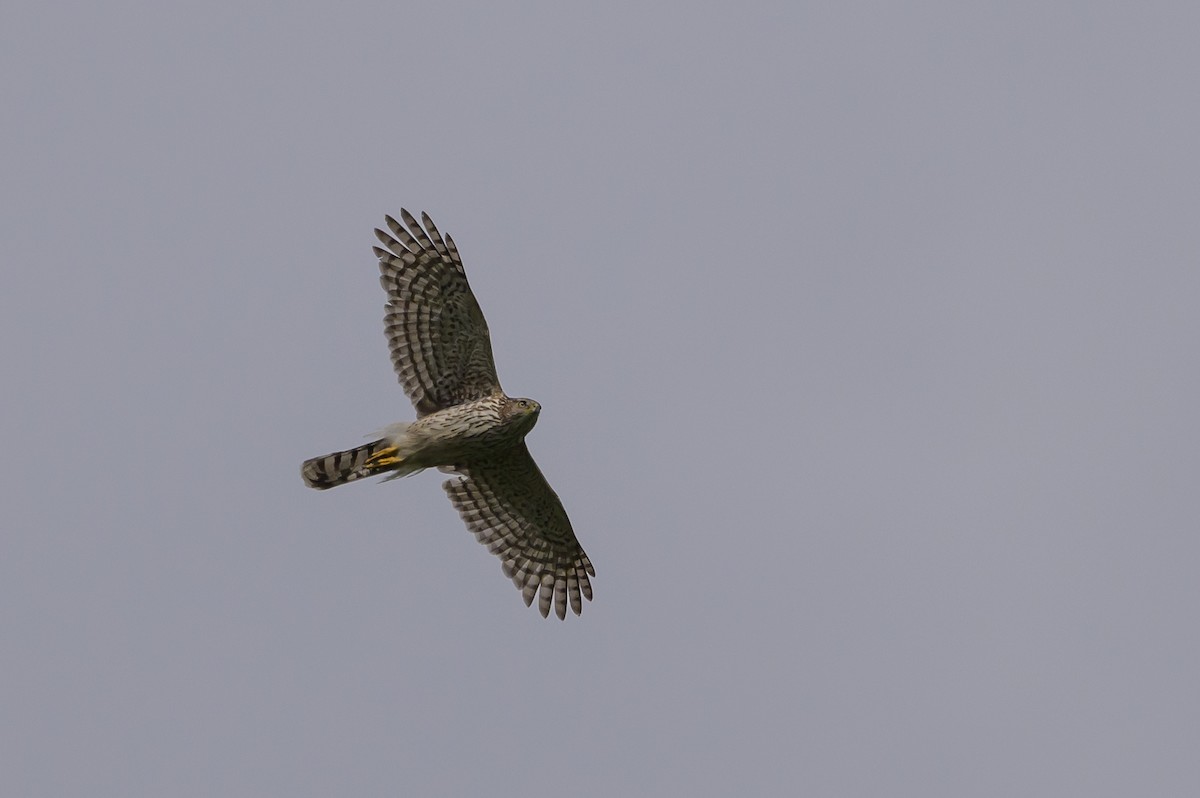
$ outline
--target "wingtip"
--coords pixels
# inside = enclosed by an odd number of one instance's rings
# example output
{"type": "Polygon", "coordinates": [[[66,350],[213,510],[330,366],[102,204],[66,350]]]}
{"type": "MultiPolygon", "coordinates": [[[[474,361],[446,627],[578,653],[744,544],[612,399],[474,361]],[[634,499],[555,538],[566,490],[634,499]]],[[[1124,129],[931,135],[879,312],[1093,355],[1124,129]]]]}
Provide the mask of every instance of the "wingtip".
{"type": "Polygon", "coordinates": [[[406,208],[401,208],[400,211],[401,217],[405,223],[407,225],[411,228],[420,226],[416,218],[406,208]]]}

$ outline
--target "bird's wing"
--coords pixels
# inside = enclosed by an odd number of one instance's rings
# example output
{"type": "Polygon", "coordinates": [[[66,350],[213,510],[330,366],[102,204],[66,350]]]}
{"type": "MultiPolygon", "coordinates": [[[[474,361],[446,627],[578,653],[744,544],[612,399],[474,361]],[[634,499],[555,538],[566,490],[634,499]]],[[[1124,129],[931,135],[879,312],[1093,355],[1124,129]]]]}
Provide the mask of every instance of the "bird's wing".
{"type": "Polygon", "coordinates": [[[504,573],[514,581],[528,606],[538,596],[540,613],[547,617],[553,600],[557,617],[565,618],[568,601],[575,614],[581,614],[582,598],[592,599],[592,590],[589,577],[595,574],[593,566],[577,539],[562,504],[539,470],[525,444],[520,444],[503,454],[489,459],[443,468],[461,475],[445,482],[443,486],[470,531],[501,560],[504,573]]]}
{"type": "Polygon", "coordinates": [[[373,248],[379,259],[382,285],[387,294],[385,329],[394,366],[402,386],[421,416],[501,391],[493,359],[488,328],[480,308],[470,288],[457,248],[449,235],[443,237],[427,214],[422,214],[423,227],[408,211],[401,209],[402,224],[390,216],[385,218],[390,233],[377,228],[374,232],[383,246],[373,248]]]}

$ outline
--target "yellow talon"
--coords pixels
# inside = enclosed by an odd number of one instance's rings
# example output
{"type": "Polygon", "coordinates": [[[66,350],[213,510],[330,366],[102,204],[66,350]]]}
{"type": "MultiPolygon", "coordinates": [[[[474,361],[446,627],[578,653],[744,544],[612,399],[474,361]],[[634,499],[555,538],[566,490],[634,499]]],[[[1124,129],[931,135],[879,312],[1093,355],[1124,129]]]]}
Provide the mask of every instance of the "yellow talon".
{"type": "Polygon", "coordinates": [[[369,457],[365,462],[365,466],[372,468],[380,468],[393,466],[401,464],[404,459],[398,456],[398,449],[395,447],[388,447],[377,452],[369,457]]]}

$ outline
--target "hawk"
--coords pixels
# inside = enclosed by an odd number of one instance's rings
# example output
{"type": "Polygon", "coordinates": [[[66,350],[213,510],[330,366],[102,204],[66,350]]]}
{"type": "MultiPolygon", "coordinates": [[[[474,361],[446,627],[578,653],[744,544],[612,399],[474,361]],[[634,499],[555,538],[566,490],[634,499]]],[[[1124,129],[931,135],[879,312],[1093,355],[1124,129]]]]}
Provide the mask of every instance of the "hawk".
{"type": "Polygon", "coordinates": [[[303,480],[310,488],[327,489],[371,475],[386,474],[385,481],[433,467],[455,475],[442,485],[469,530],[501,560],[503,571],[517,586],[528,607],[536,596],[542,617],[547,617],[552,604],[559,619],[565,618],[568,602],[576,615],[581,613],[583,597],[591,601],[594,568],[577,539],[562,504],[532,459],[524,440],[537,421],[541,406],[532,399],[507,397],[498,381],[487,324],[469,285],[457,247],[449,235],[443,236],[426,213],[419,222],[403,208],[400,222],[386,215],[387,231],[374,230],[383,247],[374,247],[386,296],[385,331],[398,379],[418,413],[416,421],[395,423],[381,431],[383,438],[356,448],[309,459],[300,467],[303,480]]]}

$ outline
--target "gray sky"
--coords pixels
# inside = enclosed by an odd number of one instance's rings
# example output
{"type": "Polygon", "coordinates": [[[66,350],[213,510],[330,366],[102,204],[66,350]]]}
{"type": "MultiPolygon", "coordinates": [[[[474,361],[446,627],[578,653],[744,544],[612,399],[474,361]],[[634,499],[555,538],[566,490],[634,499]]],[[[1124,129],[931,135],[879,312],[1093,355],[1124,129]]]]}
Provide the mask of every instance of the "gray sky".
{"type": "Polygon", "coordinates": [[[1200,117],[1196,3],[1012,3],[646,4],[317,4],[256,9],[217,3],[6,4],[0,26],[3,142],[0,467],[0,793],[6,796],[765,795],[860,796],[1191,796],[1200,792],[1200,489],[1200,262],[1200,117]],[[529,442],[597,568],[595,601],[563,624],[526,609],[494,560],[463,528],[433,474],[318,493],[301,485],[298,464],[412,415],[388,363],[371,229],[402,206],[427,212],[456,239],[490,325],[504,387],[545,406],[529,442]]]}

